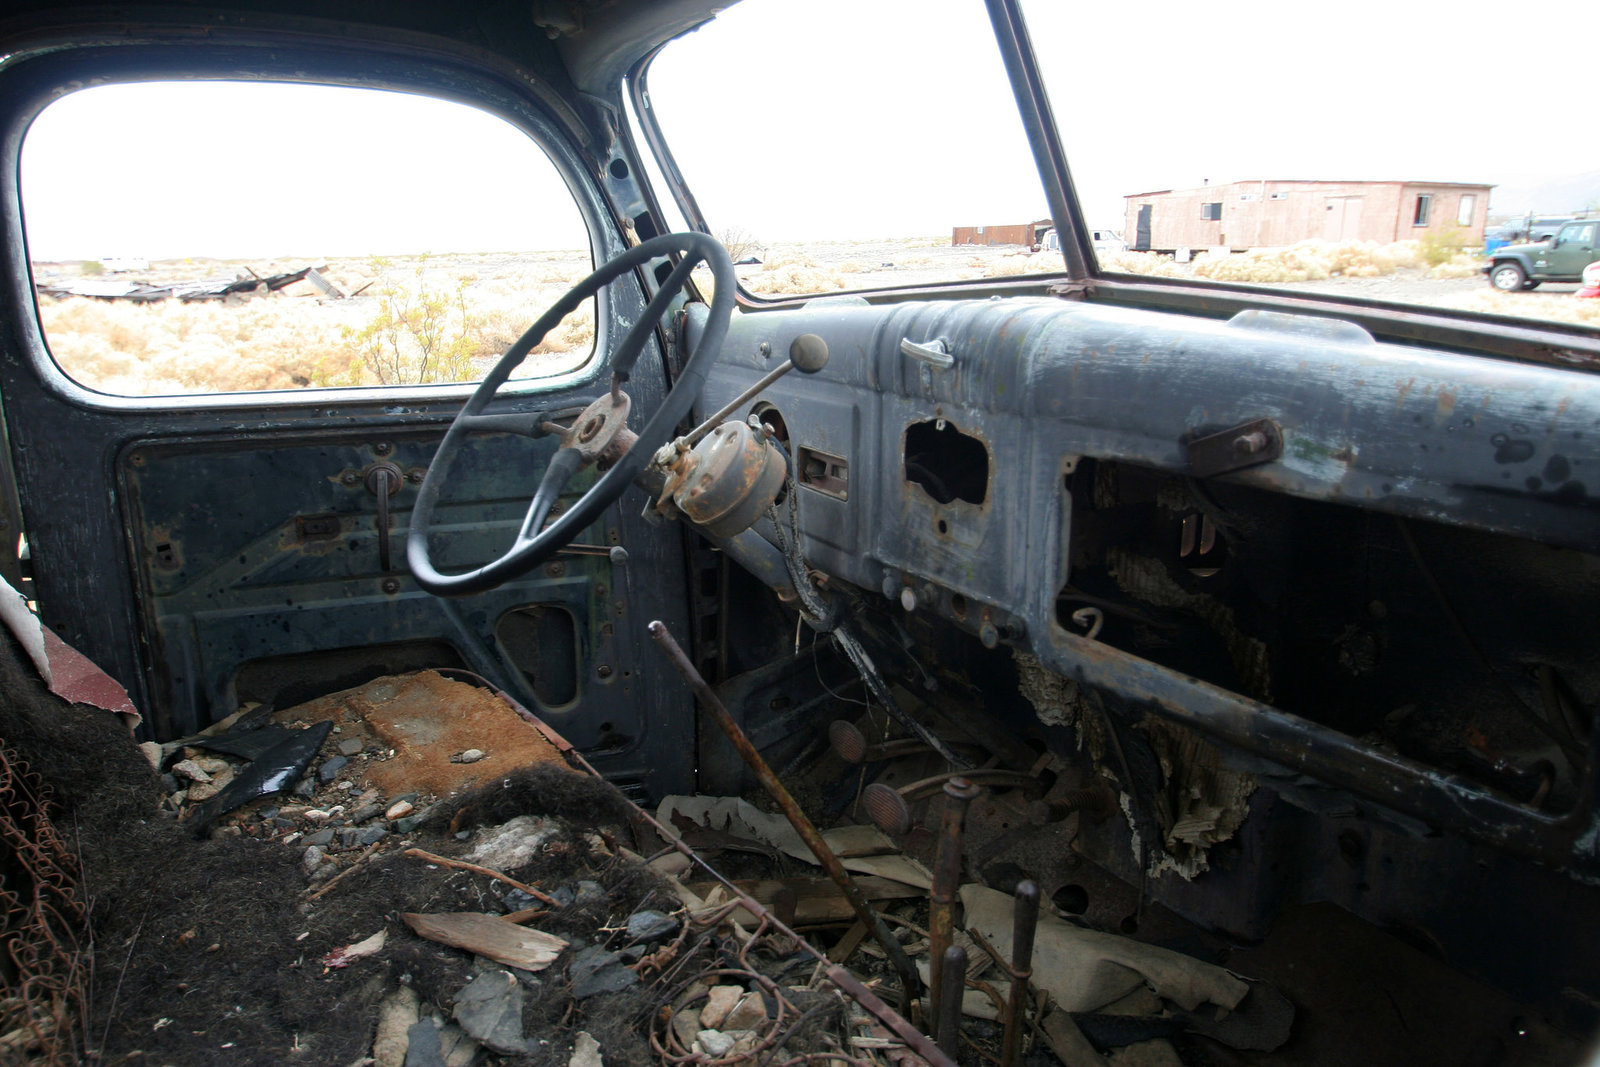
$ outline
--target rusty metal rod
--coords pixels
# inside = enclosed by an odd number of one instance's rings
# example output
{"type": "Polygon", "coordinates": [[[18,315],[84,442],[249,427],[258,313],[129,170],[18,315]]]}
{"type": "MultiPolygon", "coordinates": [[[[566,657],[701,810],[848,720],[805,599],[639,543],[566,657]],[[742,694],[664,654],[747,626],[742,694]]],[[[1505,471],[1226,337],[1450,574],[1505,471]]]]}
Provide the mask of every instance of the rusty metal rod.
{"type": "Polygon", "coordinates": [[[967,965],[967,953],[960,945],[950,945],[941,956],[942,974],[937,991],[937,1004],[935,1010],[937,1021],[937,1043],[940,1049],[953,1059],[957,1056],[962,1007],[967,965]]]}
{"type": "Polygon", "coordinates": [[[913,1051],[934,1067],[957,1067],[955,1058],[947,1055],[929,1038],[915,1029],[904,1017],[893,1010],[857,979],[840,965],[830,964],[824,972],[828,979],[881,1021],[913,1051]]]}
{"type": "Polygon", "coordinates": [[[657,620],[649,623],[647,630],[669,658],[704,707],[708,710],[831,879],[846,897],[858,919],[867,926],[890,960],[902,982],[902,1011],[908,1010],[921,991],[921,982],[909,957],[835,854],[686,655],[663,624],[657,620]]]}
{"type": "Polygon", "coordinates": [[[760,379],[689,432],[683,439],[691,447],[765,389],[794,368],[792,359],[786,359],[760,379]]]}
{"type": "MultiPolygon", "coordinates": [[[[836,964],[769,911],[766,907],[711,865],[675,833],[618,790],[616,795],[638,820],[650,826],[673,849],[719,884],[753,916],[771,925],[824,967],[828,980],[897,1035],[932,1067],[957,1067],[956,1061],[942,1053],[930,1038],[916,1030],[904,1017],[884,1002],[850,973],[836,964]]],[[[513,710],[553,742],[570,761],[598,781],[605,781],[604,777],[579,751],[509,695],[495,691],[513,710]]]]}
{"type": "Polygon", "coordinates": [[[1001,1067],[1013,1067],[1018,1060],[1023,1035],[1026,1028],[1025,1019],[1035,933],[1038,921],[1040,892],[1037,884],[1031,880],[1023,880],[1017,885],[1015,893],[1012,959],[1009,969],[1012,979],[1004,1029],[1001,1067]]]}
{"type": "Polygon", "coordinates": [[[943,784],[946,797],[931,884],[929,921],[930,983],[936,998],[931,1004],[933,1030],[940,1033],[942,1005],[944,957],[952,943],[953,915],[962,863],[963,826],[967,807],[982,791],[966,778],[954,777],[943,784]]]}

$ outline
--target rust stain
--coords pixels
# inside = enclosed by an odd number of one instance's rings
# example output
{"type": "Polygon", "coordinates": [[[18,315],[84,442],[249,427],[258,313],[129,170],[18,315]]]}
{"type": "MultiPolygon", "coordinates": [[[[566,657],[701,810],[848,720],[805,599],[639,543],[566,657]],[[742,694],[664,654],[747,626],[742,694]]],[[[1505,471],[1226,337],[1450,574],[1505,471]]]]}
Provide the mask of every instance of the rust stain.
{"type": "Polygon", "coordinates": [[[1455,408],[1457,400],[1457,395],[1440,387],[1437,398],[1437,413],[1440,418],[1446,418],[1451,415],[1455,408]]]}
{"type": "Polygon", "coordinates": [[[426,670],[415,674],[382,677],[357,688],[326,696],[275,715],[275,721],[286,722],[334,721],[344,737],[368,735],[394,753],[394,757],[365,764],[365,782],[391,794],[416,790],[443,797],[536,762],[567,766],[559,750],[494,693],[426,670]],[[486,753],[485,759],[469,764],[450,763],[450,757],[473,747],[486,753]]]}
{"type": "Polygon", "coordinates": [[[1398,386],[1398,394],[1394,409],[1399,410],[1414,387],[1415,378],[1408,378],[1398,386]]]}

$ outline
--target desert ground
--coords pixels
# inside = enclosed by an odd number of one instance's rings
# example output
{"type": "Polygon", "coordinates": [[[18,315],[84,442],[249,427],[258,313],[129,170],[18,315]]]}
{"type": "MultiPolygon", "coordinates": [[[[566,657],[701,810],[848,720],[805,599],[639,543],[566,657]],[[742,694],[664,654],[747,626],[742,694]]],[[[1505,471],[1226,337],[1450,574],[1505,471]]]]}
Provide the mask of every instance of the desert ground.
{"type": "MultiPolygon", "coordinates": [[[[592,268],[586,252],[575,250],[322,260],[290,257],[265,261],[180,260],[159,262],[116,279],[155,283],[278,274],[314,265],[348,297],[333,300],[306,282],[269,294],[190,303],[172,299],[144,304],[76,296],[38,298],[49,350],[70,377],[95,390],[124,395],[157,395],[472,380],[478,378],[544,309],[592,268]]],[[[1297,246],[1217,257],[1203,254],[1188,264],[1137,252],[1106,256],[1105,269],[1119,273],[1231,281],[1600,326],[1600,301],[1574,299],[1572,286],[1546,285],[1536,292],[1504,294],[1490,290],[1469,253],[1441,259],[1408,242],[1391,245],[1309,242],[1297,246]]],[[[737,268],[742,286],[759,295],[815,294],[942,281],[1004,277],[1060,270],[1059,255],[1012,246],[956,246],[944,237],[739,247],[735,255],[760,260],[737,268]]],[[[572,368],[587,358],[593,343],[593,309],[576,311],[535,349],[518,374],[534,378],[572,368]]],[[[96,274],[98,263],[34,263],[35,280],[42,288],[96,274]]]]}

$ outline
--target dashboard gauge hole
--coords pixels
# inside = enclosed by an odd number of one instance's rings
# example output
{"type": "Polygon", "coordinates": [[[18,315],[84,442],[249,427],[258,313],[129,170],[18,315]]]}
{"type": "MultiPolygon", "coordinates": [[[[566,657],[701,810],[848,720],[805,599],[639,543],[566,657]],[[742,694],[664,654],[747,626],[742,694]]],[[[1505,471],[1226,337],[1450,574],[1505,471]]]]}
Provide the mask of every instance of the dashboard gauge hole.
{"type": "Polygon", "coordinates": [[[763,425],[770,429],[774,438],[781,444],[787,445],[789,441],[789,434],[785,420],[780,410],[769,402],[762,402],[757,404],[752,408],[751,413],[763,425]]]}
{"type": "Polygon", "coordinates": [[[947,504],[957,500],[980,505],[986,500],[989,477],[989,450],[982,441],[959,430],[945,418],[910,424],[906,430],[904,442],[904,467],[906,480],[917,485],[938,503],[947,504]]]}
{"type": "Polygon", "coordinates": [[[1062,886],[1052,895],[1052,902],[1057,910],[1063,913],[1073,915],[1083,915],[1087,910],[1090,902],[1087,890],[1081,885],[1073,883],[1062,886]]]}
{"type": "Polygon", "coordinates": [[[965,619],[968,612],[968,604],[966,598],[962,595],[958,593],[951,595],[950,604],[950,608],[953,615],[958,619],[965,619]]]}
{"type": "Polygon", "coordinates": [[[936,528],[941,535],[948,533],[948,525],[945,519],[941,519],[937,521],[936,528]]]}

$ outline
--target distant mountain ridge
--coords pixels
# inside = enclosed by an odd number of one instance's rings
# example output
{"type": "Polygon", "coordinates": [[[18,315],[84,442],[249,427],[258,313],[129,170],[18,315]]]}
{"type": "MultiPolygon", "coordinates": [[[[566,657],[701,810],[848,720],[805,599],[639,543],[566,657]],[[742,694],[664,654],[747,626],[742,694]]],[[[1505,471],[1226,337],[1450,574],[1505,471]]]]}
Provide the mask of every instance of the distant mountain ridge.
{"type": "Polygon", "coordinates": [[[1560,178],[1532,181],[1513,182],[1497,185],[1491,193],[1490,212],[1499,215],[1528,213],[1559,214],[1600,207],[1600,170],[1560,178]]]}

